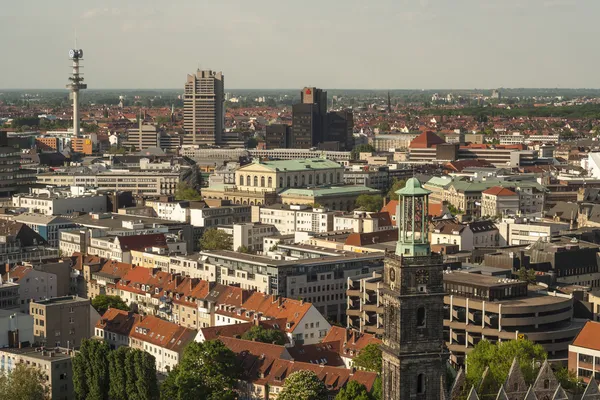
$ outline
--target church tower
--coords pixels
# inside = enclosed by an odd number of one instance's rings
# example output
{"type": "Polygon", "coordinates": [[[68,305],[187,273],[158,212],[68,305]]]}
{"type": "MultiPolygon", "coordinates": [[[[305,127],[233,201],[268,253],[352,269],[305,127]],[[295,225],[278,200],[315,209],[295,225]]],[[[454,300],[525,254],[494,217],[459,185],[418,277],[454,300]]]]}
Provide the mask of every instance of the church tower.
{"type": "Polygon", "coordinates": [[[443,300],[444,296],[443,281],[443,261],[440,255],[431,253],[428,237],[427,219],[429,191],[423,188],[417,178],[411,178],[406,183],[405,187],[396,192],[399,196],[397,215],[399,237],[395,254],[386,255],[384,271],[384,287],[381,292],[384,306],[384,332],[382,350],[383,365],[382,370],[383,400],[434,400],[446,398],[446,387],[445,376],[448,353],[444,346],[443,329],[443,300]]]}

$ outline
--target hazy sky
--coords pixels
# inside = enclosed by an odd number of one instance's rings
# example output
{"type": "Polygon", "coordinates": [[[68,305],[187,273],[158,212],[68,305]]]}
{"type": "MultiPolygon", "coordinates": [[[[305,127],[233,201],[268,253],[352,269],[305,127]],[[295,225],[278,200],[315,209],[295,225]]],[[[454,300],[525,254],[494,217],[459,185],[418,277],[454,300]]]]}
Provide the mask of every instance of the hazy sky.
{"type": "Polygon", "coordinates": [[[600,87],[600,52],[597,44],[600,37],[600,0],[169,0],[0,0],[0,88],[64,88],[70,70],[67,50],[73,46],[76,30],[79,47],[84,48],[84,76],[89,88],[182,88],[187,74],[199,67],[224,71],[226,88],[298,88],[311,85],[327,88],[400,88],[600,87]]]}

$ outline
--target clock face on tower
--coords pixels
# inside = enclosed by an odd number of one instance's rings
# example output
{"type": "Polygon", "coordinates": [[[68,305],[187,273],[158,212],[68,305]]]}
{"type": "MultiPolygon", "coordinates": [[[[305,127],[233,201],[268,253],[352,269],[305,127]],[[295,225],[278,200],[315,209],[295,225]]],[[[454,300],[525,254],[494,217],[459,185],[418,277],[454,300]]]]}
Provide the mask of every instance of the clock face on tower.
{"type": "Polygon", "coordinates": [[[419,284],[425,285],[428,284],[429,280],[429,272],[425,270],[421,269],[416,272],[416,283],[419,284]]]}

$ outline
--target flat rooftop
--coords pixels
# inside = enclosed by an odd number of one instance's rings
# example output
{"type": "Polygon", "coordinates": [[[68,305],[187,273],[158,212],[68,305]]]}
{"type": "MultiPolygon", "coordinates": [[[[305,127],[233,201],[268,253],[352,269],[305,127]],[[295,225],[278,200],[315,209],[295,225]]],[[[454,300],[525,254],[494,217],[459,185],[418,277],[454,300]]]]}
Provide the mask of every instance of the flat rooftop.
{"type": "Polygon", "coordinates": [[[444,273],[444,282],[448,282],[460,284],[470,284],[482,287],[490,288],[497,287],[513,286],[517,284],[523,284],[524,282],[515,279],[501,278],[475,273],[472,273],[459,271],[457,272],[444,273]]]}
{"type": "Polygon", "coordinates": [[[36,304],[45,305],[64,304],[80,302],[89,302],[89,299],[87,299],[75,296],[66,296],[62,297],[58,297],[42,300],[37,301],[32,304],[36,304]]]}
{"type": "Polygon", "coordinates": [[[52,348],[30,347],[23,348],[6,348],[0,349],[1,352],[3,352],[44,361],[63,361],[71,358],[73,356],[68,353],[74,351],[64,348],[52,348]]]}

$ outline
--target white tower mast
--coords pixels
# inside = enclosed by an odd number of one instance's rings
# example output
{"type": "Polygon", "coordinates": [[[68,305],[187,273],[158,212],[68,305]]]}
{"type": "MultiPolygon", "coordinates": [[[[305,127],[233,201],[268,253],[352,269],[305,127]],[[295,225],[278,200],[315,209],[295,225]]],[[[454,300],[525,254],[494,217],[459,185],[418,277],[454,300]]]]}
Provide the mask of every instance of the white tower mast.
{"type": "Polygon", "coordinates": [[[71,96],[73,103],[73,135],[78,138],[80,134],[80,128],[78,96],[79,90],[87,88],[87,84],[84,84],[82,74],[79,70],[80,68],[79,61],[83,59],[83,53],[82,49],[71,49],[69,52],[69,58],[73,61],[72,68],[72,74],[68,79],[72,82],[65,86],[71,91],[71,96]]]}

